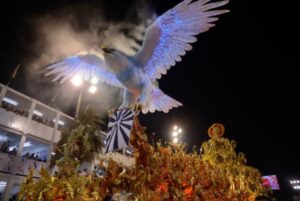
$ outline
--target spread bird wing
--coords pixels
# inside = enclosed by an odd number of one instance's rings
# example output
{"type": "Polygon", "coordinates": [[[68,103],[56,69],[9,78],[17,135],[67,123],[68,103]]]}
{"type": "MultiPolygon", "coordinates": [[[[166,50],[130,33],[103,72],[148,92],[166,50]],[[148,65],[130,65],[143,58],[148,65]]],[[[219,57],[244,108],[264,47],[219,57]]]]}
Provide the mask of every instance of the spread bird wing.
{"type": "Polygon", "coordinates": [[[45,75],[47,76],[54,75],[53,82],[61,80],[60,81],[61,84],[77,75],[81,77],[81,78],[85,80],[89,80],[95,78],[107,84],[122,88],[122,84],[119,81],[116,76],[108,67],[103,59],[99,55],[91,53],[84,52],[77,55],[71,56],[65,58],[59,62],[51,65],[47,67],[48,71],[45,75]]]}
{"type": "Polygon", "coordinates": [[[185,55],[186,52],[192,49],[191,43],[197,42],[195,35],[207,31],[215,25],[212,23],[219,19],[215,16],[228,12],[228,10],[212,10],[228,3],[228,0],[217,2],[208,3],[211,1],[209,0],[199,0],[192,3],[192,0],[185,0],[159,17],[147,28],[145,38],[141,50],[136,54],[135,58],[138,63],[144,66],[144,70],[152,80],[160,79],[162,74],[166,74],[167,70],[177,62],[181,61],[181,56],[185,55]]]}

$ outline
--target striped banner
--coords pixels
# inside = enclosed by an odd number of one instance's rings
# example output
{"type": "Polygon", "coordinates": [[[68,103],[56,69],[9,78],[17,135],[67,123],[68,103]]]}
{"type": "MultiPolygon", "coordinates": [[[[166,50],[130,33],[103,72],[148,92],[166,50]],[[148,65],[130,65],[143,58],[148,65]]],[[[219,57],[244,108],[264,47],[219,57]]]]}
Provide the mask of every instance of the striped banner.
{"type": "Polygon", "coordinates": [[[106,148],[105,153],[112,152],[112,151],[127,148],[129,143],[132,126],[135,115],[135,111],[132,110],[128,108],[118,110],[110,117],[108,127],[108,135],[106,141],[106,148]]]}

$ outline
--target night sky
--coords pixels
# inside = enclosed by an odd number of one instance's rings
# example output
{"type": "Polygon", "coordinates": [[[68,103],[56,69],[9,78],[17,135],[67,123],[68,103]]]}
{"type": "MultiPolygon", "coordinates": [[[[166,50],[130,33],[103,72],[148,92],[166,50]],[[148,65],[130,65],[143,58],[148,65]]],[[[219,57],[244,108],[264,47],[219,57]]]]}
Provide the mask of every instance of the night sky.
{"type": "MultiPolygon", "coordinates": [[[[207,129],[212,123],[219,122],[224,124],[226,128],[226,136],[237,141],[239,150],[245,153],[249,164],[258,168],[265,174],[277,174],[281,180],[281,185],[285,185],[286,179],[292,176],[300,176],[299,137],[299,107],[300,100],[299,96],[300,80],[296,68],[299,64],[298,35],[296,29],[299,24],[297,20],[296,6],[290,1],[280,2],[268,0],[263,1],[247,0],[232,0],[228,7],[231,13],[221,16],[215,28],[198,36],[198,42],[193,45],[194,49],[189,53],[159,81],[160,88],[167,94],[183,103],[183,107],[173,110],[167,114],[159,113],[141,116],[141,120],[150,132],[156,132],[156,138],[168,139],[172,125],[176,124],[182,127],[184,131],[184,140],[190,147],[195,144],[199,147],[202,141],[207,139],[207,129]]],[[[14,0],[1,5],[1,58],[0,62],[1,70],[1,83],[6,83],[15,66],[29,57],[34,58],[28,47],[32,42],[36,42],[25,22],[29,18],[37,14],[41,15],[45,12],[49,13],[60,7],[88,2],[97,5],[97,1],[78,1],[28,0],[20,2],[14,0]]],[[[108,11],[105,16],[109,20],[122,20],[123,15],[135,1],[105,0],[108,11]]],[[[178,0],[148,1],[159,15],[160,14],[178,3],[178,0]]],[[[13,88],[23,91],[20,85],[24,71],[21,67],[20,74],[12,84],[13,88]]]]}

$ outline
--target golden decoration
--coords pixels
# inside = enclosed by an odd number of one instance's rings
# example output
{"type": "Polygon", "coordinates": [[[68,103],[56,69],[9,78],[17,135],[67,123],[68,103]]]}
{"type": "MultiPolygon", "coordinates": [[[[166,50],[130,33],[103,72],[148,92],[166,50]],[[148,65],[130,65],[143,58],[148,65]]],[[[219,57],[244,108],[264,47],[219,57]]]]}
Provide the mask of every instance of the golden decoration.
{"type": "Polygon", "coordinates": [[[235,152],[235,142],[225,138],[215,137],[220,136],[224,133],[224,127],[219,124],[213,125],[213,137],[201,145],[201,156],[195,151],[191,153],[186,152],[185,146],[181,145],[168,145],[164,146],[158,142],[154,147],[147,142],[147,136],[144,129],[136,117],[133,127],[130,142],[133,149],[136,163],[133,167],[129,168],[122,167],[113,161],[109,161],[106,170],[106,174],[102,179],[92,174],[87,176],[82,176],[75,171],[77,162],[66,155],[59,162],[59,173],[51,176],[45,169],[41,169],[41,179],[35,182],[32,178],[32,172],[27,178],[25,182],[21,186],[19,196],[19,200],[33,201],[73,201],[77,200],[84,201],[100,201],[109,195],[127,193],[132,193],[124,200],[133,201],[240,201],[255,200],[257,195],[263,195],[268,196],[270,191],[262,185],[261,173],[256,169],[246,165],[245,155],[235,152]],[[73,165],[73,169],[68,165],[73,165]],[[71,170],[72,174],[67,173],[71,170]]]}
{"type": "Polygon", "coordinates": [[[214,123],[213,125],[209,127],[208,131],[208,135],[212,138],[217,137],[221,137],[223,136],[225,131],[225,127],[220,123],[214,123]]]}

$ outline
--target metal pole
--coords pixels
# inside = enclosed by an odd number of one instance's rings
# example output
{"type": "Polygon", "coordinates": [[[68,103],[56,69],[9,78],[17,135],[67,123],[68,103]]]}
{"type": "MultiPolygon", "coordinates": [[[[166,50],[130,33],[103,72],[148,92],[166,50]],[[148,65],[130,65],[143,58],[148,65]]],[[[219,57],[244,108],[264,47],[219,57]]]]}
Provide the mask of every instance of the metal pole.
{"type": "Polygon", "coordinates": [[[19,69],[21,65],[22,64],[18,64],[15,68],[13,72],[12,73],[12,74],[9,79],[6,85],[7,86],[9,86],[11,82],[16,76],[19,69]]]}
{"type": "Polygon", "coordinates": [[[7,86],[1,85],[2,87],[2,89],[0,93],[0,105],[2,101],[6,94],[7,90],[7,86]]]}
{"type": "Polygon", "coordinates": [[[80,92],[77,103],[76,109],[75,118],[77,118],[80,110],[80,107],[82,98],[83,88],[83,83],[80,87],[80,92]]]}

